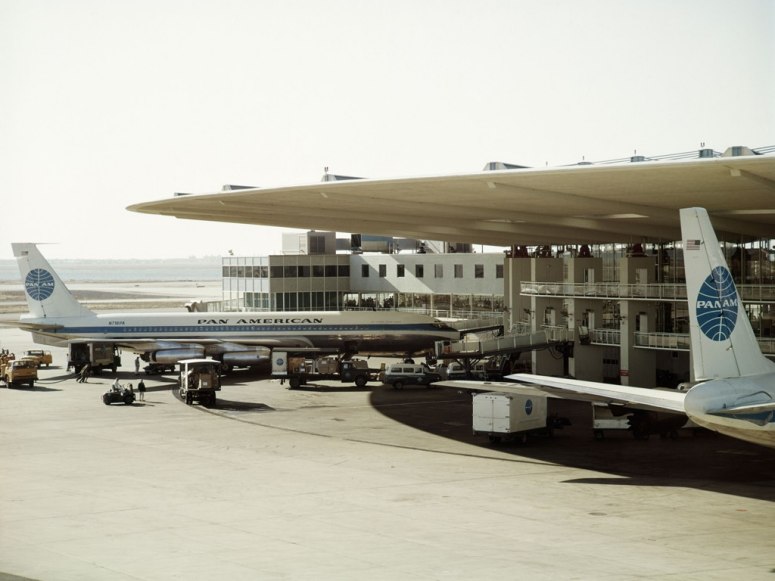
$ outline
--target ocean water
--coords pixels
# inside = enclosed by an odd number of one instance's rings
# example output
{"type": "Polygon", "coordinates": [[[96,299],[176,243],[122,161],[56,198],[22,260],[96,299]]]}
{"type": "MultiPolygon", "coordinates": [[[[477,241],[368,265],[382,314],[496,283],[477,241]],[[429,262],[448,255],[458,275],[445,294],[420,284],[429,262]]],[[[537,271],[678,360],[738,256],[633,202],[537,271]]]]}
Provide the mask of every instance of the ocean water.
{"type": "MultiPolygon", "coordinates": [[[[221,257],[211,257],[182,259],[132,260],[82,260],[74,259],[58,260],[53,259],[49,262],[65,282],[93,282],[160,281],[198,282],[222,280],[221,257]]],[[[21,282],[19,271],[15,259],[0,260],[0,282],[10,283],[21,282]]]]}

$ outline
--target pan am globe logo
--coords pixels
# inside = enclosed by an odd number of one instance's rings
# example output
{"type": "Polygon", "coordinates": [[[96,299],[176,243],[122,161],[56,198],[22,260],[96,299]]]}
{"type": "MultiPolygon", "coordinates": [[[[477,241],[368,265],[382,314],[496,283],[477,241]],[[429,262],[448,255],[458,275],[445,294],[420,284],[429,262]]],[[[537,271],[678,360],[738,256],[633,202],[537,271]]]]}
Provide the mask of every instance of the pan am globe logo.
{"type": "Polygon", "coordinates": [[[722,341],[728,339],[734,330],[737,321],[739,300],[731,274],[726,268],[719,266],[714,269],[701,286],[696,300],[696,313],[699,326],[703,333],[710,339],[714,341],[722,341]]]}
{"type": "Polygon", "coordinates": [[[54,291],[55,283],[54,279],[51,273],[46,270],[37,268],[30,271],[26,277],[25,282],[26,291],[33,300],[42,301],[50,297],[54,291]]]}

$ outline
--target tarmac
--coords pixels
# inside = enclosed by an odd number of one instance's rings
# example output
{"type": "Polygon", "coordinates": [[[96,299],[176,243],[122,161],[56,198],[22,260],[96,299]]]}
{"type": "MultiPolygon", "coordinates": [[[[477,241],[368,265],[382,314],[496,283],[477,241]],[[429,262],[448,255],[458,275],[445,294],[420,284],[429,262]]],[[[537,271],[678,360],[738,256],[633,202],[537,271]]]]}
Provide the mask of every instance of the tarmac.
{"type": "MultiPolygon", "coordinates": [[[[371,382],[364,390],[330,381],[290,391],[287,385],[243,370],[226,377],[215,409],[186,405],[176,397],[174,375],[143,377],[148,387],[145,403],[105,406],[100,399],[115,378],[110,372],[80,385],[66,369],[66,352],[53,348],[54,360],[34,388],[0,389],[0,579],[78,580],[255,579],[414,580],[479,579],[678,579],[682,580],[775,579],[775,451],[709,433],[683,430],[678,439],[635,440],[625,432],[612,432],[601,442],[593,438],[589,404],[553,401],[553,410],[571,419],[572,425],[550,437],[494,447],[485,438],[471,434],[471,395],[448,389],[407,388],[399,391],[371,382]]],[[[19,352],[34,346],[25,332],[0,328],[0,346],[19,352]]],[[[137,383],[132,354],[125,354],[119,381],[137,383]]]]}

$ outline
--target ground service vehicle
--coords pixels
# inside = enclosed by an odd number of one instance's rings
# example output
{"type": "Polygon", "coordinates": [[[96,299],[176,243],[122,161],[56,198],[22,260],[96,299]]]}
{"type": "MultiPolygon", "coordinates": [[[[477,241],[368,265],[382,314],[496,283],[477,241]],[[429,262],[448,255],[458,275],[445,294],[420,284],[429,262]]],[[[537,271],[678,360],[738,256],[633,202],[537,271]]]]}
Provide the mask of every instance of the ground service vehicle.
{"type": "Polygon", "coordinates": [[[474,394],[472,401],[472,422],[474,435],[487,435],[492,444],[508,440],[516,440],[522,443],[526,442],[530,433],[535,432],[549,433],[550,429],[547,425],[547,396],[535,395],[521,395],[492,392],[474,394]]]}
{"type": "Polygon", "coordinates": [[[122,403],[126,405],[131,405],[135,400],[135,395],[132,384],[122,385],[115,382],[109,390],[102,395],[102,400],[105,405],[109,405],[113,403],[122,403]]]}
{"type": "Polygon", "coordinates": [[[167,373],[173,373],[175,370],[175,364],[173,363],[166,364],[156,363],[150,363],[144,367],[144,371],[146,375],[157,375],[167,373]]]}
{"type": "Polygon", "coordinates": [[[26,384],[30,387],[34,387],[34,383],[38,379],[36,362],[32,358],[12,359],[3,358],[0,362],[0,375],[8,388],[15,386],[26,384]]]}
{"type": "Polygon", "coordinates": [[[114,374],[121,365],[120,356],[115,344],[107,342],[78,342],[69,344],[68,357],[68,369],[72,368],[77,374],[86,363],[90,364],[92,373],[98,373],[105,369],[110,369],[114,374]]]}
{"type": "Polygon", "coordinates": [[[287,379],[291,389],[295,389],[309,381],[324,380],[338,380],[344,383],[353,383],[359,387],[364,387],[368,381],[374,378],[366,360],[358,359],[341,359],[335,356],[310,357],[303,354],[283,351],[275,351],[272,355],[272,376],[276,378],[287,379]]]}
{"type": "Polygon", "coordinates": [[[35,359],[39,368],[42,365],[46,365],[47,368],[53,361],[51,352],[42,350],[28,350],[24,352],[23,357],[28,358],[35,359]]]}
{"type": "Polygon", "coordinates": [[[189,406],[196,401],[203,405],[211,407],[216,405],[216,392],[221,390],[220,375],[220,361],[208,358],[202,359],[192,359],[180,360],[179,391],[180,396],[189,406]]]}
{"type": "Polygon", "coordinates": [[[382,375],[382,380],[383,384],[390,385],[395,389],[400,389],[406,385],[422,385],[429,386],[431,384],[442,380],[441,375],[433,370],[426,364],[413,364],[402,363],[398,364],[392,364],[388,366],[382,375]]]}
{"type": "Polygon", "coordinates": [[[487,379],[485,364],[481,362],[476,363],[475,365],[471,366],[470,372],[467,372],[463,363],[457,362],[453,362],[449,364],[447,378],[451,380],[462,379],[466,379],[483,380],[487,379]]]}

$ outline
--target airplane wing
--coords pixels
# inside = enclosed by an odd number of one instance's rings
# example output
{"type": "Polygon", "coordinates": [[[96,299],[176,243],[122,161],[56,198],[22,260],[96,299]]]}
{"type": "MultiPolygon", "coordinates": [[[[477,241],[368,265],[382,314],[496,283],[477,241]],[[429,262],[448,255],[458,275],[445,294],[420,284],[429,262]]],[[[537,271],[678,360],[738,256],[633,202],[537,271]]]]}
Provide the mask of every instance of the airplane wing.
{"type": "Polygon", "coordinates": [[[522,383],[458,381],[446,381],[434,384],[461,389],[535,395],[540,394],[558,398],[603,403],[644,410],[679,413],[685,413],[684,406],[685,392],[673,390],[650,389],[529,374],[514,374],[507,378],[522,383]]]}

